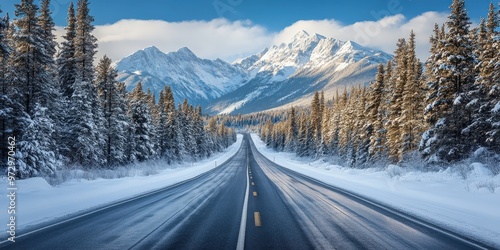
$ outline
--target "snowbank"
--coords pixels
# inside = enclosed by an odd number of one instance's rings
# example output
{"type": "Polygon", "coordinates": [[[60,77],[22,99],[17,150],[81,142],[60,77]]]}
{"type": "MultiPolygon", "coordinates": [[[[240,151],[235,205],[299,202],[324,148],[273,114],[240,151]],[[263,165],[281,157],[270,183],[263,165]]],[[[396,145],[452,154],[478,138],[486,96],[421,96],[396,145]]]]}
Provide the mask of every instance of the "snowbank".
{"type": "MultiPolygon", "coordinates": [[[[183,168],[169,169],[162,170],[158,175],[128,177],[117,179],[75,180],[66,182],[56,187],[51,186],[42,178],[35,178],[17,181],[16,207],[17,231],[22,230],[30,226],[45,222],[81,211],[111,203],[164,187],[169,186],[194,177],[213,169],[236,154],[242,142],[243,136],[238,134],[237,142],[224,151],[208,159],[193,164],[188,162],[183,168]]],[[[10,222],[7,217],[8,200],[7,196],[7,181],[5,177],[0,181],[0,185],[4,187],[0,201],[0,209],[2,210],[1,219],[2,224],[6,225],[10,222]]],[[[7,239],[5,235],[2,240],[7,239]]]]}
{"type": "Polygon", "coordinates": [[[351,191],[357,194],[377,201],[455,231],[474,238],[495,244],[496,249],[500,247],[500,175],[495,176],[481,164],[475,163],[470,166],[472,170],[466,176],[450,169],[438,172],[412,172],[395,165],[390,165],[384,169],[353,169],[332,165],[322,160],[315,160],[300,158],[292,153],[277,152],[266,147],[257,135],[251,134],[257,148],[264,156],[280,165],[316,179],[325,183],[351,191]]]}

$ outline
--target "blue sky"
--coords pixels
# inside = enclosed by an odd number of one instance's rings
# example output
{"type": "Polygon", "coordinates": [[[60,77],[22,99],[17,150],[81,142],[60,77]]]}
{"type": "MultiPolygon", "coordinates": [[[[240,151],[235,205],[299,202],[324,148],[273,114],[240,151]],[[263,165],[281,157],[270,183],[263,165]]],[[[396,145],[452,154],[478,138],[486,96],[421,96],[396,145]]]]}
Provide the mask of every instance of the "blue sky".
{"type": "MultiPolygon", "coordinates": [[[[172,22],[191,20],[210,20],[221,17],[231,20],[250,20],[254,23],[264,26],[272,31],[278,31],[299,20],[309,20],[334,19],[346,24],[351,24],[359,21],[376,20],[386,15],[402,14],[409,19],[428,11],[447,12],[451,0],[377,0],[340,1],[326,0],[292,1],[246,0],[144,0],[140,1],[134,0],[91,0],[92,14],[96,17],[95,25],[114,23],[122,19],[157,19],[172,22]]],[[[472,19],[477,22],[480,17],[486,17],[489,0],[467,0],[467,8],[472,19]]],[[[70,0],[52,0],[52,7],[57,24],[63,26],[66,21],[66,11],[70,0]]],[[[20,0],[2,0],[0,6],[5,11],[13,12],[13,5],[20,0]]]]}
{"type": "MultiPolygon", "coordinates": [[[[95,17],[96,35],[100,41],[100,54],[106,53],[114,59],[118,59],[146,46],[154,45],[167,52],[186,46],[202,57],[214,59],[219,58],[229,61],[255,53],[270,45],[288,41],[300,29],[344,40],[353,40],[363,45],[391,53],[397,38],[406,37],[411,29],[415,30],[421,45],[419,54],[421,59],[425,59],[428,48],[426,44],[434,23],[441,23],[445,21],[449,11],[450,0],[368,0],[348,1],[320,0],[297,1],[247,0],[145,0],[91,0],[91,14],[95,17]]],[[[467,8],[473,22],[477,23],[479,18],[487,15],[489,0],[466,0],[467,8]]],[[[70,0],[52,0],[53,15],[56,22],[61,27],[66,24],[66,13],[70,0]]],[[[0,5],[4,12],[9,11],[13,17],[13,5],[21,0],[1,0],[0,5]]]]}

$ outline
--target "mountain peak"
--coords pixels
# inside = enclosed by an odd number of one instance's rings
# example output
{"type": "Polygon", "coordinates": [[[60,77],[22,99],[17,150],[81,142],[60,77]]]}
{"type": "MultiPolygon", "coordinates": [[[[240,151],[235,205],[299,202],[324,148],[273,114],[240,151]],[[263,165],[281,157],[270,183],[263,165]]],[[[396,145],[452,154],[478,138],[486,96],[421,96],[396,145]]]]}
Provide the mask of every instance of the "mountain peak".
{"type": "Polygon", "coordinates": [[[179,49],[176,53],[183,55],[185,55],[191,57],[197,57],[190,49],[186,47],[183,47],[179,49]]]}
{"type": "Polygon", "coordinates": [[[144,48],[143,51],[159,51],[161,52],[161,50],[159,50],[156,46],[152,45],[151,46],[144,48]]]}
{"type": "Polygon", "coordinates": [[[309,33],[304,30],[299,31],[294,37],[293,40],[296,41],[294,40],[299,40],[306,39],[310,37],[309,33]]]}

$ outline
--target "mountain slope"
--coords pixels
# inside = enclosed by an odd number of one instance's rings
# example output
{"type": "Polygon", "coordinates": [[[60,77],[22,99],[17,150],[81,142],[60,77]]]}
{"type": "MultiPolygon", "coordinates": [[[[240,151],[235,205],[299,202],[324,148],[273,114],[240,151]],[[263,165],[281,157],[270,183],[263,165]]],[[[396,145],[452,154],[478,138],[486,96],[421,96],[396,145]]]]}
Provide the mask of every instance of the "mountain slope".
{"type": "Polygon", "coordinates": [[[247,73],[238,68],[233,66],[226,62],[219,59],[215,60],[200,59],[191,51],[187,48],[182,48],[177,51],[166,54],[162,52],[157,48],[153,46],[140,50],[129,56],[117,62],[115,66],[118,71],[118,80],[126,83],[128,89],[132,89],[140,80],[143,84],[144,88],[150,88],[154,93],[158,93],[163,89],[165,85],[171,85],[176,101],[180,102],[185,98],[189,99],[190,103],[204,105],[221,96],[234,90],[245,82],[247,73]]]}
{"type": "Polygon", "coordinates": [[[290,42],[270,47],[257,54],[236,61],[230,64],[219,59],[215,60],[200,59],[187,48],[166,54],[154,47],[143,49],[117,62],[116,67],[119,73],[118,80],[126,83],[130,90],[141,80],[144,87],[158,93],[167,85],[171,86],[177,103],[186,98],[192,103],[203,105],[207,113],[250,113],[293,105],[308,105],[314,92],[325,90],[325,97],[331,98],[339,87],[347,87],[367,84],[375,78],[377,65],[388,61],[393,57],[383,52],[364,47],[352,41],[343,41],[301,31],[295,35],[290,42]]]}
{"type": "Polygon", "coordinates": [[[297,34],[290,43],[273,46],[259,55],[238,61],[235,65],[248,71],[250,80],[244,85],[234,91],[223,96],[206,109],[211,113],[248,113],[292,105],[308,105],[314,92],[324,90],[327,98],[331,98],[337,88],[368,84],[375,77],[377,65],[392,59],[391,55],[364,47],[351,41],[343,41],[324,37],[318,34],[310,35],[303,30],[297,34]],[[256,61],[251,66],[247,63],[252,61],[256,61]]]}

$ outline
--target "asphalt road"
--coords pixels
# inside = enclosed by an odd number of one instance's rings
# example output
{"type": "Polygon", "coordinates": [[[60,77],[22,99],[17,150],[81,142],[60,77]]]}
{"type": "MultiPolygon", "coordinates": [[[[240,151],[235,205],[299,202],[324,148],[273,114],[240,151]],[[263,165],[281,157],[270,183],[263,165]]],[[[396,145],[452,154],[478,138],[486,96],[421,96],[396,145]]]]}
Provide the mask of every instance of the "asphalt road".
{"type": "Polygon", "coordinates": [[[242,146],[235,156],[217,168],[190,180],[147,194],[127,200],[42,227],[30,232],[24,232],[16,239],[16,243],[1,243],[0,248],[15,249],[215,249],[235,249],[239,246],[249,249],[453,249],[479,249],[487,246],[411,216],[376,203],[366,198],[357,196],[339,188],[327,185],[277,165],[260,154],[246,135],[242,146]],[[249,197],[245,203],[245,193],[249,197]]]}
{"type": "Polygon", "coordinates": [[[480,249],[489,247],[481,243],[477,242],[421,220],[346,191],[323,183],[280,166],[260,154],[251,141],[252,163],[250,169],[255,185],[249,192],[256,191],[258,196],[250,198],[254,204],[255,211],[248,211],[248,219],[254,216],[256,210],[260,213],[261,221],[261,228],[256,229],[248,228],[253,233],[246,236],[255,240],[247,243],[248,249],[480,249]],[[278,232],[279,242],[274,237],[274,232],[278,232]],[[297,232],[295,225],[299,225],[301,232],[297,232]],[[255,236],[265,231],[265,236],[255,236]]]}
{"type": "Polygon", "coordinates": [[[138,198],[115,205],[90,214],[49,227],[17,238],[15,243],[0,245],[1,248],[30,250],[28,249],[72,249],[173,249],[236,249],[246,185],[246,165],[241,163],[246,161],[247,146],[245,142],[235,156],[225,163],[213,170],[198,177],[138,198]]]}

